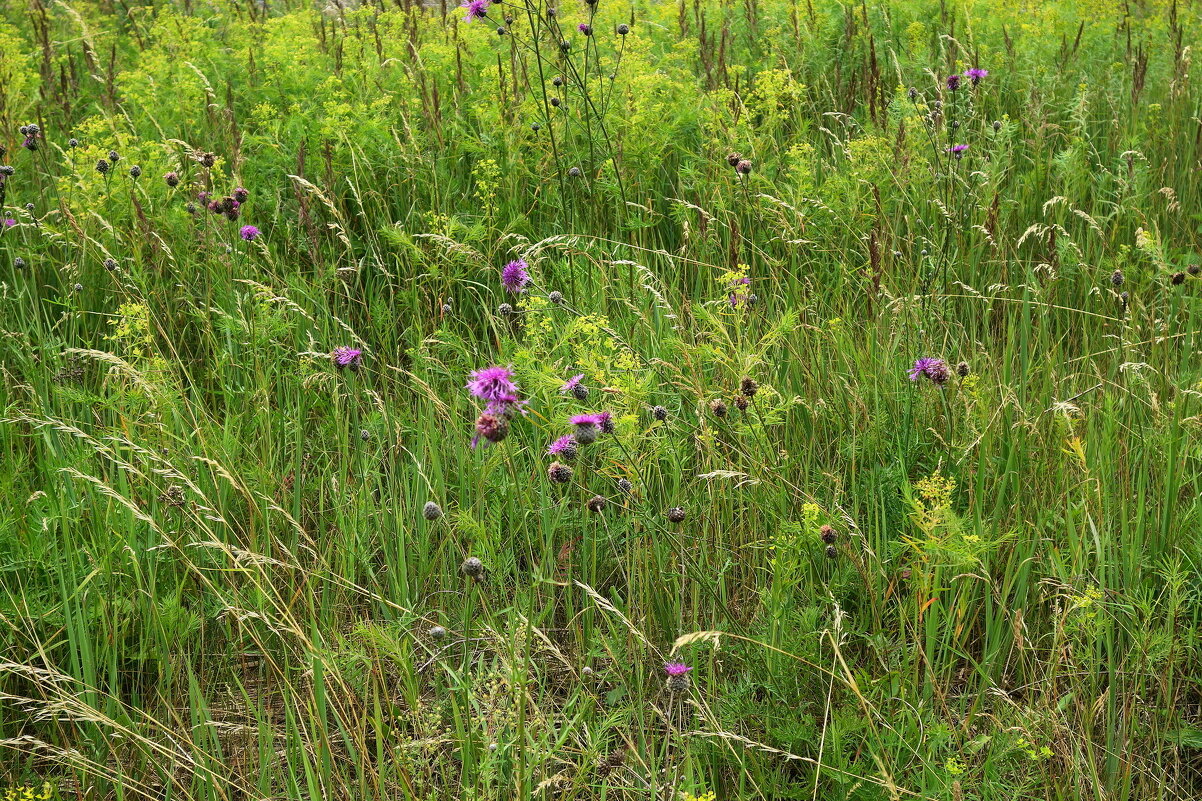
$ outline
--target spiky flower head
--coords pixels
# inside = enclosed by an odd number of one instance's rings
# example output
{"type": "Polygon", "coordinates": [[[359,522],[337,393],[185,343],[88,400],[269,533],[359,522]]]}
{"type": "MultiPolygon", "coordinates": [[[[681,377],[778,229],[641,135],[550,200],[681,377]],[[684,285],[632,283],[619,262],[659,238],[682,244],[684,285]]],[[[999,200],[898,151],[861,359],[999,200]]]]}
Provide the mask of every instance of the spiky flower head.
{"type": "Polygon", "coordinates": [[[967,377],[970,373],[971,369],[969,364],[965,361],[962,361],[957,364],[956,371],[957,375],[962,378],[967,377]]]}
{"type": "Polygon", "coordinates": [[[576,178],[581,177],[582,173],[581,168],[573,166],[569,169],[568,174],[571,177],[576,178]]]}
{"type": "Polygon", "coordinates": [[[837,548],[833,545],[828,545],[825,549],[825,554],[828,559],[833,559],[837,557],[838,553],[837,548]]]}
{"type": "Polygon", "coordinates": [[[486,411],[477,418],[476,425],[477,436],[473,441],[473,447],[477,444],[480,437],[491,443],[499,443],[507,437],[509,430],[509,422],[505,416],[486,411]]]}
{"type": "Polygon", "coordinates": [[[654,419],[661,422],[666,420],[668,416],[668,412],[666,408],[660,405],[652,406],[652,415],[654,419]]]}
{"type": "Polygon", "coordinates": [[[602,433],[607,434],[613,434],[616,429],[616,424],[610,412],[603,411],[597,414],[598,420],[598,425],[602,433]]]}
{"type": "Polygon", "coordinates": [[[747,396],[740,394],[735,397],[733,402],[736,408],[741,412],[746,412],[749,407],[750,402],[747,396]]]}
{"type": "Polygon", "coordinates": [[[180,183],[180,175],[176,172],[172,171],[167,173],[163,176],[165,181],[168,186],[174,188],[180,183]]]}
{"type": "Polygon", "coordinates": [[[549,466],[548,473],[549,480],[554,483],[565,484],[571,480],[573,471],[571,467],[556,461],[549,466]]]}
{"type": "Polygon", "coordinates": [[[752,397],[758,392],[758,383],[749,377],[744,377],[740,383],[740,391],[743,396],[752,397]]]}
{"type": "Polygon", "coordinates": [[[592,35],[592,29],[591,25],[582,22],[577,26],[580,33],[587,37],[592,35]]]}
{"type": "Polygon", "coordinates": [[[1171,284],[1175,286],[1181,285],[1185,282],[1186,278],[1185,272],[1180,271],[1175,273],[1171,276],[1171,284]]]}
{"type": "Polygon", "coordinates": [[[521,259],[517,259],[506,264],[502,270],[501,279],[503,286],[510,292],[515,294],[521,293],[526,285],[530,280],[527,263],[521,259]]]}
{"type": "Polygon", "coordinates": [[[245,225],[240,230],[240,237],[246,241],[252,241],[259,237],[261,232],[256,226],[250,225],[245,225]]]}
{"type": "Polygon", "coordinates": [[[732,152],[727,155],[726,159],[729,166],[733,168],[737,166],[743,159],[741,154],[737,152],[732,152]]]}
{"type": "Polygon", "coordinates": [[[595,495],[586,502],[586,506],[589,511],[596,513],[601,513],[605,508],[607,501],[602,495],[595,495]]]}
{"type": "Polygon", "coordinates": [[[946,149],[956,158],[960,159],[969,148],[969,144],[956,144],[946,149]]]}
{"type": "Polygon", "coordinates": [[[459,6],[466,11],[465,17],[465,21],[471,21],[475,19],[482,19],[486,17],[490,4],[489,0],[466,0],[459,6]]]}
{"type": "Polygon", "coordinates": [[[547,454],[568,461],[572,461],[577,457],[578,451],[578,445],[572,435],[564,435],[552,442],[548,448],[547,454]]]}
{"type": "Polygon", "coordinates": [[[600,414],[593,413],[572,416],[569,421],[575,428],[575,440],[580,444],[590,444],[596,441],[601,431],[602,418],[600,414]]]}
{"type": "Polygon", "coordinates": [[[564,297],[561,291],[555,290],[548,293],[548,299],[552,304],[561,305],[564,303],[564,297]]]}
{"type": "Polygon", "coordinates": [[[461,572],[469,578],[478,579],[484,574],[484,566],[481,560],[476,557],[468,557],[461,565],[461,572]]]}
{"type": "Polygon", "coordinates": [[[233,198],[240,203],[245,203],[249,198],[249,191],[243,187],[236,187],[232,194],[233,198]]]}
{"type": "Polygon", "coordinates": [[[685,510],[681,507],[677,506],[669,509],[666,514],[668,520],[673,523],[679,523],[685,520],[686,514],[685,510]]]}
{"type": "Polygon", "coordinates": [[[509,398],[517,395],[519,390],[513,379],[513,372],[511,368],[499,366],[491,366],[470,373],[468,382],[465,386],[474,397],[491,402],[502,402],[509,398]]]}
{"type": "Polygon", "coordinates": [[[1110,280],[1111,284],[1115,287],[1119,287],[1123,285],[1125,281],[1124,273],[1120,269],[1116,269],[1111,275],[1110,280]]]}
{"type": "Polygon", "coordinates": [[[111,166],[109,162],[102,158],[97,161],[95,167],[96,170],[99,174],[104,175],[108,173],[111,166]]]}
{"type": "Polygon", "coordinates": [[[426,502],[423,508],[422,514],[425,519],[431,521],[437,520],[443,516],[443,511],[439,504],[432,500],[426,502]]]}
{"type": "Polygon", "coordinates": [[[728,412],[728,408],[724,401],[718,398],[716,398],[710,402],[709,407],[712,414],[719,418],[723,418],[727,416],[728,412]]]}
{"type": "Polygon", "coordinates": [[[116,164],[121,158],[117,151],[111,149],[108,153],[108,159],[112,164],[116,164]]]}
{"type": "Polygon", "coordinates": [[[362,356],[363,350],[347,346],[339,346],[334,349],[331,355],[334,365],[340,369],[350,368],[351,369],[357,369],[362,363],[362,356]]]}
{"type": "Polygon", "coordinates": [[[680,662],[670,662],[665,664],[664,669],[667,676],[667,685],[668,689],[674,692],[682,692],[687,690],[690,685],[690,680],[688,674],[693,668],[680,662]]]}
{"type": "Polygon", "coordinates": [[[618,480],[617,485],[620,492],[629,495],[633,489],[632,483],[627,478],[622,478],[618,480]]]}
{"type": "Polygon", "coordinates": [[[946,78],[946,86],[951,91],[955,91],[960,88],[961,80],[961,75],[951,75],[946,78]]]}
{"type": "Polygon", "coordinates": [[[129,168],[129,174],[131,178],[136,179],[140,177],[142,173],[142,168],[138,165],[134,165],[129,168]]]}
{"type": "Polygon", "coordinates": [[[941,358],[925,357],[917,360],[914,365],[909,371],[909,377],[911,381],[915,381],[924,376],[936,384],[944,384],[950,376],[947,365],[941,358]]]}
{"type": "Polygon", "coordinates": [[[973,86],[975,86],[979,84],[981,80],[988,76],[989,72],[986,70],[978,68],[971,68],[964,73],[964,77],[969,78],[973,86]]]}
{"type": "Polygon", "coordinates": [[[834,528],[827,523],[820,528],[820,537],[823,543],[830,545],[834,543],[837,538],[837,534],[834,528]]]}
{"type": "Polygon", "coordinates": [[[571,376],[560,388],[560,393],[571,393],[576,399],[584,401],[587,398],[589,393],[588,388],[581,383],[584,377],[584,373],[571,376]]]}
{"type": "Polygon", "coordinates": [[[738,174],[746,176],[751,173],[753,168],[752,161],[745,159],[738,162],[735,168],[738,174]]]}
{"type": "Polygon", "coordinates": [[[620,23],[616,28],[616,32],[619,36],[623,36],[627,35],[630,31],[630,26],[625,23],[620,23]]]}

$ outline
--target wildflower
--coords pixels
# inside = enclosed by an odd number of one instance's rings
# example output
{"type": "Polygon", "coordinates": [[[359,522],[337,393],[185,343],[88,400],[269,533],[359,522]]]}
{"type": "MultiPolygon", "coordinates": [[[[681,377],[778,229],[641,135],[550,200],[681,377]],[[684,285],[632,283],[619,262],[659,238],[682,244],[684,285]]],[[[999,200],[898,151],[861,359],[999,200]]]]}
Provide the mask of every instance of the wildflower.
{"type": "Polygon", "coordinates": [[[550,292],[548,295],[548,299],[552,304],[561,305],[564,303],[564,296],[560,291],[556,290],[550,292]]]}
{"type": "Polygon", "coordinates": [[[667,420],[668,412],[666,408],[660,405],[652,406],[652,415],[654,419],[661,422],[667,420]]]}
{"type": "Polygon", "coordinates": [[[918,95],[918,91],[916,88],[912,87],[908,89],[907,94],[908,98],[913,102],[917,100],[918,95]]]}
{"type": "Polygon", "coordinates": [[[129,170],[129,174],[131,178],[136,179],[140,177],[142,173],[142,168],[138,165],[132,165],[129,170]]]}
{"type": "Polygon", "coordinates": [[[970,365],[965,361],[961,361],[956,368],[957,375],[962,378],[967,377],[970,373],[970,365]]]}
{"type": "Polygon", "coordinates": [[[425,519],[431,521],[437,520],[443,516],[443,510],[435,501],[427,501],[423,508],[422,514],[425,519]]]}
{"type": "Polygon", "coordinates": [[[587,37],[592,35],[592,29],[590,25],[586,23],[580,23],[578,26],[578,31],[587,37]]]}
{"type": "Polygon", "coordinates": [[[742,155],[736,152],[732,152],[727,155],[726,159],[728,163],[732,168],[736,167],[743,160],[742,155]]]}
{"type": "Polygon", "coordinates": [[[676,692],[683,692],[689,688],[690,682],[688,674],[693,668],[683,663],[677,662],[670,662],[664,665],[664,669],[667,676],[667,686],[669,690],[676,692]]]}
{"type": "Polygon", "coordinates": [[[1125,277],[1122,271],[1117,269],[1111,274],[1110,281],[1113,286],[1117,288],[1123,285],[1125,281],[1125,277]]]}
{"type": "MultiPolygon", "coordinates": [[[[558,97],[552,97],[549,102],[551,106],[556,107],[560,107],[562,100],[558,97]]],[[[572,169],[577,169],[576,167],[572,169]]]]}
{"type": "Polygon", "coordinates": [[[15,257],[13,260],[13,265],[15,269],[23,269],[27,266],[25,260],[21,257],[15,257]]]}
{"type": "Polygon", "coordinates": [[[927,357],[917,360],[909,372],[910,381],[917,381],[920,376],[924,376],[939,386],[947,382],[950,376],[946,363],[942,359],[927,357]]]}
{"type": "Polygon", "coordinates": [[[745,377],[741,380],[740,387],[740,391],[743,396],[752,397],[758,392],[758,383],[749,377],[745,377]]]}
{"type": "Polygon", "coordinates": [[[825,554],[828,559],[833,559],[837,557],[838,553],[837,548],[833,545],[828,545],[825,549],[825,554]]]}
{"type": "Polygon", "coordinates": [[[617,35],[623,36],[627,35],[630,31],[630,27],[627,23],[622,23],[617,26],[616,31],[617,35]]]}
{"type": "Polygon", "coordinates": [[[112,272],[118,270],[118,264],[116,260],[112,258],[106,258],[103,263],[106,270],[112,272]]]}
{"type": "Polygon", "coordinates": [[[12,218],[7,218],[2,221],[5,228],[10,228],[16,225],[16,220],[12,218]]]}
{"type": "Polygon", "coordinates": [[[996,120],[992,123],[992,127],[995,133],[1000,131],[1002,127],[1002,123],[1000,120],[996,120]]]}
{"type": "Polygon", "coordinates": [[[750,174],[752,171],[752,161],[745,159],[739,161],[735,167],[737,173],[744,176],[750,174]]]}
{"type": "Polygon", "coordinates": [[[572,468],[569,466],[556,461],[549,466],[548,472],[548,476],[551,482],[561,484],[568,483],[572,477],[572,468]]]}
{"type": "Polygon", "coordinates": [[[509,31],[503,26],[497,26],[496,32],[498,36],[503,36],[509,31]]]}
{"type": "Polygon", "coordinates": [[[987,70],[977,68],[973,68],[968,70],[964,73],[964,77],[969,78],[973,86],[977,85],[989,74],[987,70]]]}
{"type": "Polygon", "coordinates": [[[710,410],[716,417],[725,418],[728,413],[728,409],[725,403],[720,399],[713,399],[709,405],[710,410]]]}
{"type": "Polygon", "coordinates": [[[102,175],[104,175],[108,173],[110,169],[110,163],[102,158],[97,161],[95,167],[96,171],[102,175]]]}
{"type": "Polygon", "coordinates": [[[946,86],[951,91],[955,91],[959,89],[961,81],[961,75],[951,75],[946,78],[946,86]]]}
{"type": "Polygon", "coordinates": [[[69,148],[73,149],[79,146],[79,141],[75,138],[70,138],[67,143],[69,148]]]}
{"type": "Polygon", "coordinates": [[[569,169],[568,174],[571,177],[576,178],[581,177],[582,173],[579,167],[573,167],[569,169]]]}
{"type": "Polygon", "coordinates": [[[482,561],[476,557],[468,557],[461,565],[461,571],[464,575],[474,579],[478,579],[484,574],[484,567],[482,561]]]}
{"type": "Polygon", "coordinates": [[[563,77],[557,74],[552,80],[553,85],[556,87],[560,87],[564,85],[565,81],[563,77]]]}
{"type": "Polygon", "coordinates": [[[968,150],[969,146],[968,144],[957,144],[947,148],[947,152],[952,153],[955,158],[958,159],[962,158],[964,153],[968,150]]]}
{"type": "Polygon", "coordinates": [[[604,509],[606,505],[606,499],[600,495],[595,495],[586,502],[586,508],[590,511],[596,513],[601,513],[604,509]]]}
{"type": "Polygon", "coordinates": [[[834,543],[837,538],[837,534],[834,528],[829,525],[823,525],[820,529],[820,537],[823,543],[830,545],[834,543]]]}
{"type": "Polygon", "coordinates": [[[1186,274],[1180,271],[1173,274],[1170,280],[1172,285],[1177,286],[1183,284],[1186,278],[1186,274]]]}
{"type": "Polygon", "coordinates": [[[259,236],[261,232],[256,226],[250,225],[245,225],[240,230],[240,237],[246,241],[253,241],[259,236]]]}
{"type": "Polygon", "coordinates": [[[356,369],[362,364],[362,350],[346,346],[340,346],[335,348],[331,354],[331,357],[336,367],[340,369],[349,368],[356,369]]]}
{"type": "Polygon", "coordinates": [[[15,173],[15,168],[10,165],[0,165],[0,183],[2,183],[5,178],[13,176],[15,173]]]}
{"type": "Polygon", "coordinates": [[[580,444],[589,444],[596,441],[605,418],[601,414],[593,413],[572,416],[569,421],[575,428],[575,440],[580,444]]]}
{"type": "Polygon", "coordinates": [[[669,521],[673,523],[680,523],[686,518],[686,512],[682,507],[676,506],[678,507],[672,507],[667,511],[666,516],[669,521]]]}
{"type": "Polygon", "coordinates": [[[466,10],[465,21],[471,21],[475,19],[482,19],[486,17],[490,4],[489,0],[466,0],[460,7],[466,10]]]}
{"type": "Polygon", "coordinates": [[[472,443],[473,448],[478,444],[480,437],[491,443],[499,443],[507,437],[509,429],[509,424],[506,417],[486,410],[477,418],[476,425],[477,434],[472,443]]]}
{"type": "Polygon", "coordinates": [[[749,407],[750,402],[747,396],[740,394],[740,395],[735,396],[733,403],[740,412],[746,412],[749,407]]]}
{"type": "Polygon", "coordinates": [[[438,641],[445,639],[447,635],[447,631],[444,627],[435,625],[428,630],[428,634],[433,640],[438,641]]]}
{"type": "Polygon", "coordinates": [[[572,435],[564,435],[552,442],[548,448],[547,453],[550,456],[560,457],[569,462],[574,460],[578,453],[578,445],[572,435]]]}
{"type": "Polygon", "coordinates": [[[216,155],[210,152],[202,152],[196,156],[196,160],[204,167],[207,169],[212,169],[215,165],[216,155]]]}
{"type": "Polygon", "coordinates": [[[511,293],[521,293],[530,279],[527,263],[523,260],[518,259],[507,263],[502,270],[501,279],[503,286],[511,293]]]}
{"type": "Polygon", "coordinates": [[[237,187],[232,194],[233,198],[240,203],[245,203],[249,198],[249,194],[248,190],[242,187],[237,187]]]}
{"type": "Polygon", "coordinates": [[[360,434],[360,439],[365,442],[370,440],[372,436],[371,432],[367,429],[361,429],[360,434]]]}
{"type": "Polygon", "coordinates": [[[511,317],[515,312],[514,307],[508,303],[502,303],[498,305],[497,310],[498,315],[505,317],[511,317]]]}
{"type": "Polygon", "coordinates": [[[612,417],[611,413],[607,411],[598,413],[598,425],[602,433],[609,434],[613,434],[616,429],[616,425],[612,417]]]}
{"type": "Polygon", "coordinates": [[[493,403],[507,403],[517,396],[519,390],[513,379],[513,374],[510,368],[498,366],[492,366],[469,373],[469,382],[464,386],[475,397],[493,403]]]}
{"type": "Polygon", "coordinates": [[[1124,312],[1128,309],[1129,305],[1129,293],[1125,291],[1120,294],[1120,300],[1121,308],[1124,312]]]}
{"type": "Polygon", "coordinates": [[[442,312],[445,314],[452,314],[453,309],[450,303],[444,303],[442,307],[442,312]]]}
{"type": "Polygon", "coordinates": [[[176,187],[180,182],[180,175],[176,172],[172,171],[167,173],[163,176],[167,185],[172,188],[176,187]]]}
{"type": "Polygon", "coordinates": [[[625,478],[622,478],[617,482],[618,490],[624,494],[628,495],[632,492],[633,486],[629,480],[625,478]]]}

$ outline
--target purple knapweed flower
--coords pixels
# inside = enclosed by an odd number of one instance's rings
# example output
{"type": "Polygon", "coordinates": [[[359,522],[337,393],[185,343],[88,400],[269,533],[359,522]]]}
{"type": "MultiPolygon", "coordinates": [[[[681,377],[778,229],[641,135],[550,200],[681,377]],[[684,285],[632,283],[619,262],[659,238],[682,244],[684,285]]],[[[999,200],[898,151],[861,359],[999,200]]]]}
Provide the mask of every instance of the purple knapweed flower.
{"type": "Polygon", "coordinates": [[[963,153],[969,148],[969,144],[956,144],[946,149],[947,151],[956,155],[959,155],[963,153]]]}
{"type": "Polygon", "coordinates": [[[240,235],[243,240],[248,241],[253,241],[259,236],[261,232],[256,226],[250,225],[245,225],[240,230],[240,235]]]}
{"type": "Polygon", "coordinates": [[[910,381],[916,381],[923,375],[937,385],[943,385],[950,377],[950,372],[943,359],[931,357],[918,358],[909,372],[910,381]]]}
{"type": "Polygon", "coordinates": [[[514,374],[508,367],[491,366],[471,373],[468,382],[465,386],[473,396],[487,401],[505,403],[513,402],[517,398],[518,388],[512,379],[514,374]]]}
{"type": "Polygon", "coordinates": [[[616,426],[613,420],[611,413],[607,411],[603,411],[596,415],[598,421],[597,424],[602,433],[609,434],[614,433],[616,426]]]}
{"type": "Polygon", "coordinates": [[[595,442],[601,432],[603,423],[607,419],[600,414],[577,414],[568,420],[575,428],[574,440],[580,444],[590,444],[595,442]]]}
{"type": "Polygon", "coordinates": [[[523,260],[518,259],[507,263],[502,270],[501,281],[504,287],[511,293],[521,293],[530,279],[527,263],[523,260]]]}
{"type": "Polygon", "coordinates": [[[977,68],[973,68],[968,70],[964,73],[964,77],[969,78],[973,86],[976,86],[984,78],[989,74],[987,70],[977,68]]]}
{"type": "Polygon", "coordinates": [[[587,23],[579,23],[578,26],[578,31],[586,36],[591,36],[592,32],[591,26],[587,23]]]}
{"type": "Polygon", "coordinates": [[[564,435],[553,441],[549,446],[546,455],[571,459],[575,457],[577,452],[577,445],[576,441],[572,435],[564,435]]]}
{"type": "Polygon", "coordinates": [[[602,413],[588,413],[572,416],[568,421],[575,426],[590,426],[600,428],[603,418],[602,413]]]}
{"type": "Polygon", "coordinates": [[[341,369],[349,368],[356,369],[362,364],[362,350],[346,346],[339,346],[332,352],[331,357],[335,366],[341,369]]]}
{"type": "Polygon", "coordinates": [[[666,674],[671,677],[681,676],[692,670],[692,667],[680,662],[669,662],[664,665],[664,669],[666,674]]]}
{"type": "Polygon", "coordinates": [[[961,81],[961,75],[951,75],[946,78],[946,86],[951,91],[955,91],[959,89],[961,81]]]}
{"type": "Polygon", "coordinates": [[[3,219],[3,223],[6,228],[10,228],[16,225],[16,220],[11,218],[3,219]]]}
{"type": "Polygon", "coordinates": [[[249,198],[249,191],[243,187],[236,187],[232,194],[233,198],[240,203],[245,203],[249,198]]]}
{"type": "Polygon", "coordinates": [[[585,374],[577,374],[570,378],[561,386],[559,391],[562,393],[568,393],[572,392],[580,385],[585,374]]]}
{"type": "Polygon", "coordinates": [[[465,0],[460,7],[466,10],[465,21],[471,21],[475,19],[482,19],[486,17],[490,4],[490,0],[465,0]]]}

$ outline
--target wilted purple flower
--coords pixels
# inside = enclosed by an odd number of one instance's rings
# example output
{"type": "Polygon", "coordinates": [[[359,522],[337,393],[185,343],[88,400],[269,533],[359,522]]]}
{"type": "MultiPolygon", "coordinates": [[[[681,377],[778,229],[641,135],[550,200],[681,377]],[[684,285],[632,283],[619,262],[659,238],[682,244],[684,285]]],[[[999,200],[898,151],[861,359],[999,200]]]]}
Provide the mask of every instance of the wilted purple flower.
{"type": "Polygon", "coordinates": [[[946,382],[950,377],[950,371],[943,359],[931,357],[925,357],[917,360],[909,372],[910,381],[917,381],[920,376],[925,376],[934,383],[940,385],[946,382]]]}
{"type": "Polygon", "coordinates": [[[484,438],[487,442],[497,443],[505,439],[508,434],[509,424],[506,418],[486,411],[479,416],[476,422],[477,435],[472,442],[472,448],[476,447],[480,438],[484,438]]]}
{"type": "Polygon", "coordinates": [[[669,662],[664,665],[664,669],[666,674],[671,677],[684,675],[685,674],[692,670],[692,667],[680,662],[669,662]]]}
{"type": "Polygon", "coordinates": [[[968,69],[963,76],[969,78],[973,86],[975,86],[984,78],[989,74],[987,70],[976,68],[968,69]]]}
{"type": "Polygon", "coordinates": [[[486,16],[490,5],[490,0],[465,0],[460,7],[466,10],[465,21],[471,21],[474,19],[481,19],[486,16]]]}
{"type": "Polygon", "coordinates": [[[609,411],[604,411],[597,414],[598,422],[598,426],[602,433],[609,434],[614,433],[616,427],[611,414],[609,411]]]}
{"type": "Polygon", "coordinates": [[[260,235],[260,231],[256,226],[250,225],[245,225],[240,230],[240,235],[243,240],[248,241],[253,241],[260,235]]]}
{"type": "Polygon", "coordinates": [[[955,91],[959,89],[961,81],[961,75],[951,75],[946,78],[947,88],[951,91],[955,91]]]}
{"type": "Polygon", "coordinates": [[[346,346],[339,346],[333,350],[331,357],[336,367],[340,369],[348,368],[355,369],[361,365],[362,361],[362,350],[346,346]]]}
{"type": "Polygon", "coordinates": [[[245,203],[249,198],[249,194],[248,190],[242,187],[237,187],[232,194],[233,198],[240,203],[245,203]]]}
{"type": "Polygon", "coordinates": [[[501,281],[505,288],[512,293],[521,293],[525,286],[530,280],[527,263],[523,260],[518,259],[507,263],[502,270],[501,281]]]}
{"type": "Polygon", "coordinates": [[[571,393],[580,385],[585,374],[577,374],[566,381],[560,388],[560,393],[571,393]]]}
{"type": "Polygon", "coordinates": [[[508,403],[512,399],[516,399],[519,390],[512,379],[513,373],[508,367],[494,366],[471,372],[466,387],[473,396],[487,401],[508,403]]]}
{"type": "Polygon", "coordinates": [[[586,23],[580,23],[577,30],[586,36],[591,36],[592,32],[592,29],[590,25],[586,23]]]}

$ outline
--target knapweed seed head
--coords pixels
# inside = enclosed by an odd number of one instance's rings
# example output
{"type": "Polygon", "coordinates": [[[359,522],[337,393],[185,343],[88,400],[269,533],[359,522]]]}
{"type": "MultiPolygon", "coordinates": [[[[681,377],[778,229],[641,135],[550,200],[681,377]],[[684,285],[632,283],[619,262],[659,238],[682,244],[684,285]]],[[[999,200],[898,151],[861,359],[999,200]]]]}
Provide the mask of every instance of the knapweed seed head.
{"type": "Polygon", "coordinates": [[[604,511],[607,501],[602,495],[595,495],[586,502],[586,508],[593,513],[600,513],[604,511]]]}
{"type": "Polygon", "coordinates": [[[668,416],[668,411],[663,405],[657,405],[652,407],[651,411],[654,419],[662,422],[666,420],[668,416]]]}
{"type": "Polygon", "coordinates": [[[501,270],[501,281],[506,290],[514,294],[521,293],[530,280],[528,265],[523,259],[517,259],[506,264],[501,270]]]}
{"type": "Polygon", "coordinates": [[[834,528],[828,524],[824,524],[820,529],[820,537],[823,543],[830,545],[834,543],[837,538],[837,534],[834,528]]]}
{"type": "Polygon", "coordinates": [[[677,506],[668,509],[666,516],[669,521],[673,523],[678,523],[683,522],[686,516],[686,513],[683,507],[677,506]]]}
{"type": "Polygon", "coordinates": [[[724,418],[728,415],[728,408],[725,402],[719,398],[714,398],[709,404],[710,411],[715,417],[724,418]]]}
{"type": "Polygon", "coordinates": [[[484,573],[484,566],[481,560],[476,557],[469,557],[463,561],[460,569],[463,575],[473,579],[480,579],[484,573]]]}
{"type": "Polygon", "coordinates": [[[169,187],[174,188],[178,186],[180,182],[180,175],[176,172],[172,171],[167,173],[163,176],[165,182],[169,187]]]}
{"type": "Polygon", "coordinates": [[[758,383],[750,377],[744,377],[740,383],[740,390],[741,394],[750,398],[756,394],[758,390],[758,383]]]}
{"type": "Polygon", "coordinates": [[[737,152],[730,152],[726,158],[727,162],[730,167],[735,168],[743,159],[741,154],[737,152]]]}
{"type": "Polygon", "coordinates": [[[548,299],[552,304],[561,305],[564,303],[564,298],[563,293],[557,290],[553,290],[548,295],[548,299]]]}
{"type": "Polygon", "coordinates": [[[571,481],[573,472],[571,467],[557,461],[551,463],[548,469],[548,478],[552,483],[565,484],[571,481]]]}
{"type": "Polygon", "coordinates": [[[753,166],[751,161],[746,159],[741,159],[737,164],[735,168],[738,174],[745,176],[750,174],[752,172],[753,166]]]}
{"type": "Polygon", "coordinates": [[[741,395],[736,395],[733,402],[736,408],[741,412],[746,412],[750,405],[749,397],[739,394],[741,395]]]}
{"type": "Polygon", "coordinates": [[[422,512],[424,518],[429,521],[437,520],[443,516],[443,511],[440,505],[433,500],[425,502],[422,512]]]}
{"type": "Polygon", "coordinates": [[[509,422],[505,416],[486,411],[477,418],[476,425],[477,436],[495,444],[501,442],[507,437],[509,430],[509,422]]]}
{"type": "Polygon", "coordinates": [[[582,176],[582,172],[580,168],[576,166],[569,168],[568,175],[573,178],[578,178],[582,176]]]}
{"type": "Polygon", "coordinates": [[[358,369],[362,363],[362,356],[363,350],[347,346],[340,346],[335,348],[331,354],[331,358],[335,366],[339,369],[358,369]]]}
{"type": "Polygon", "coordinates": [[[508,303],[502,303],[497,306],[497,314],[502,317],[508,318],[513,316],[515,313],[514,307],[508,303]]]}
{"type": "Polygon", "coordinates": [[[67,144],[69,148],[73,149],[79,147],[79,140],[75,138],[70,138],[67,144]]]}
{"type": "Polygon", "coordinates": [[[18,270],[26,268],[26,261],[21,257],[15,257],[13,260],[13,267],[18,270]]]}
{"type": "Polygon", "coordinates": [[[970,374],[971,370],[969,363],[965,361],[962,361],[957,364],[956,371],[957,375],[962,378],[966,377],[970,374]]]}

